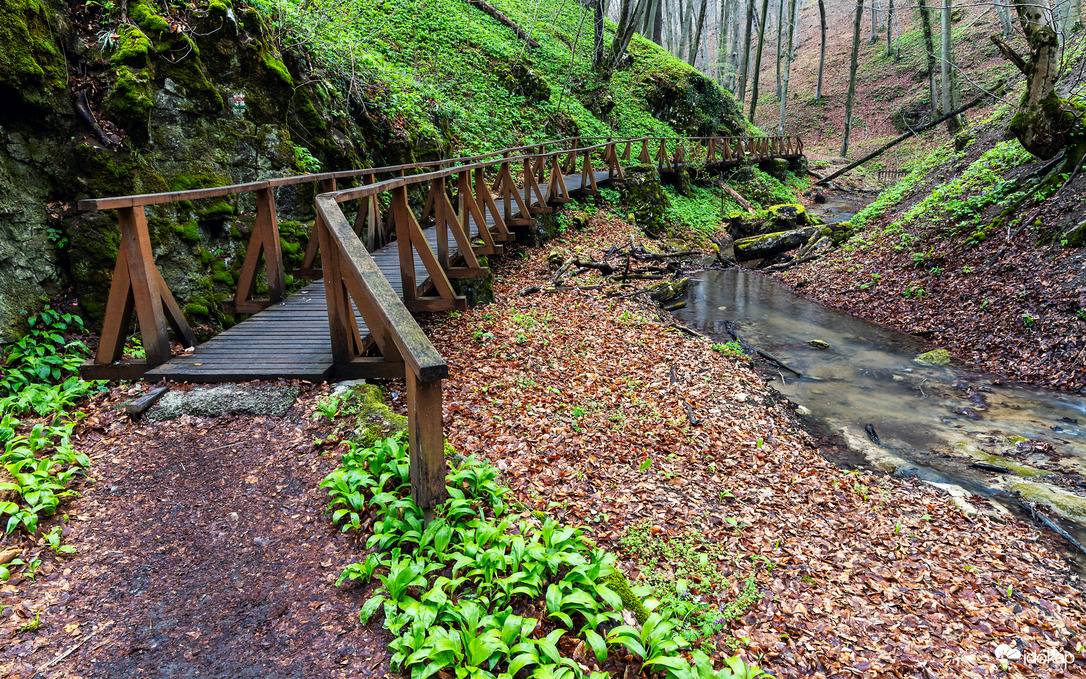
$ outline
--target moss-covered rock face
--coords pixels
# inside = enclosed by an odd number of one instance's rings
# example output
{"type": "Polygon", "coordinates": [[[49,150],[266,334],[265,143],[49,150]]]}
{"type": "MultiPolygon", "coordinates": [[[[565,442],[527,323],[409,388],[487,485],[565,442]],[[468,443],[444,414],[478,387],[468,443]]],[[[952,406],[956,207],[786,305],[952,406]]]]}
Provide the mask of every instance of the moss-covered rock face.
{"type": "Polygon", "coordinates": [[[4,104],[0,109],[0,122],[25,115],[50,111],[57,107],[66,91],[65,62],[56,38],[59,34],[56,18],[40,0],[5,0],[0,5],[0,99],[4,104]]]}
{"type": "Polygon", "coordinates": [[[769,233],[796,229],[800,227],[813,225],[813,220],[802,205],[794,203],[770,206],[760,215],[766,223],[762,233],[769,233]]]}
{"type": "Polygon", "coordinates": [[[655,167],[646,165],[625,168],[626,182],[621,188],[623,204],[630,209],[638,226],[650,237],[656,237],[665,233],[667,225],[665,219],[666,212],[670,206],[670,202],[661,184],[659,173],[655,167]]]}
{"type": "Polygon", "coordinates": [[[789,170],[790,164],[788,160],[784,158],[773,158],[760,163],[760,169],[776,179],[780,181],[786,181],[789,170]]]}

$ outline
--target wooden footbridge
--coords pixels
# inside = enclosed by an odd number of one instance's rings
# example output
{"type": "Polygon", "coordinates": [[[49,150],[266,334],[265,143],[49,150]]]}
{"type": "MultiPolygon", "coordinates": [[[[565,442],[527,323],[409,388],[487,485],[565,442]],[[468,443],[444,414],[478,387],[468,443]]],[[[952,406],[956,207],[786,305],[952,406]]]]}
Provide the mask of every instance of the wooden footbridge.
{"type": "Polygon", "coordinates": [[[447,365],[410,313],[467,308],[465,299],[455,294],[452,279],[485,277],[478,255],[499,255],[518,232],[577,193],[596,194],[601,183],[625,179],[624,164],[654,165],[663,173],[689,168],[723,169],[746,162],[801,157],[804,145],[798,137],[729,138],[725,137],[607,139],[578,137],[507,149],[484,155],[423,163],[277,178],[229,186],[79,201],[80,210],[117,210],[121,239],[98,350],[81,372],[88,378],[221,382],[259,379],[402,378],[406,380],[413,498],[423,508],[432,507],[444,498],[444,479],[441,382],[448,374],[447,365]],[[154,261],[145,212],[145,206],[250,194],[256,196],[256,218],[235,292],[223,311],[249,317],[200,346],[154,261]],[[315,219],[302,268],[293,275],[316,281],[288,297],[276,212],[276,188],[316,183],[315,219]],[[121,360],[134,314],[146,358],[141,361],[121,360]],[[267,298],[254,299],[261,267],[266,275],[267,298]],[[408,199],[411,188],[427,198],[420,208],[408,199]],[[184,352],[171,351],[169,329],[184,352]],[[344,214],[344,202],[354,209],[353,222],[344,214]],[[351,188],[338,188],[347,181],[359,184],[351,188]]]}

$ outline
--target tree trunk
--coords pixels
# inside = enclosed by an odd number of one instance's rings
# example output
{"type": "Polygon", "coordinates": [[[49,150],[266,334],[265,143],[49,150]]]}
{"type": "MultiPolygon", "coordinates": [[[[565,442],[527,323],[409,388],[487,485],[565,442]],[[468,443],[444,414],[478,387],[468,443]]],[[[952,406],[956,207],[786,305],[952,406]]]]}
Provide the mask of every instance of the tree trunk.
{"type": "Polygon", "coordinates": [[[893,32],[894,6],[894,0],[889,0],[886,21],[887,26],[886,39],[886,53],[888,57],[893,57],[893,52],[892,38],[893,32]]]}
{"type": "Polygon", "coordinates": [[[754,125],[758,93],[760,69],[764,43],[765,25],[768,9],[768,0],[763,0],[759,30],[759,35],[752,85],[752,96],[748,120],[754,125]]]}
{"type": "Polygon", "coordinates": [[[688,53],[693,21],[692,17],[694,0],[679,0],[679,39],[678,50],[675,56],[685,61],[688,53]]]}
{"type": "Polygon", "coordinates": [[[818,0],[818,6],[820,18],[821,35],[820,50],[820,56],[818,70],[815,99],[816,103],[820,102],[822,95],[823,72],[825,59],[827,27],[824,0],[818,0]]]}
{"type": "Polygon", "coordinates": [[[592,4],[594,12],[593,27],[593,63],[597,69],[601,68],[604,64],[605,51],[604,47],[604,22],[605,12],[603,4],[603,0],[593,0],[592,4]]]}
{"type": "Polygon", "coordinates": [[[871,0],[871,10],[870,14],[871,18],[871,30],[870,43],[875,44],[878,39],[877,33],[878,27],[878,19],[879,7],[878,0],[871,0]]]}
{"type": "Polygon", "coordinates": [[[751,46],[751,38],[754,10],[754,0],[747,0],[746,26],[744,34],[743,48],[739,55],[740,61],[739,79],[738,86],[737,98],[741,111],[745,106],[745,100],[746,86],[749,73],[749,58],[751,46]]]}
{"type": "MultiPolygon", "coordinates": [[[[1059,39],[1054,22],[1046,8],[1037,4],[1036,0],[1015,0],[1015,5],[1022,29],[1031,50],[1028,64],[994,34],[991,38],[1003,53],[1014,62],[1027,78],[1027,90],[1020,103],[1019,109],[1010,122],[1007,132],[1016,137],[1029,152],[1043,159],[1053,158],[1082,133],[1083,124],[1055,91],[1061,55],[1059,39]]],[[[1086,147],[1086,143],[1076,142],[1074,151],[1068,154],[1068,160],[1077,163],[1086,147]]]]}
{"type": "Polygon", "coordinates": [[[620,11],[620,21],[616,31],[610,54],[607,60],[608,71],[613,71],[622,59],[647,7],[649,0],[623,0],[622,7],[620,11]]]}
{"type": "MultiPolygon", "coordinates": [[[[941,23],[941,69],[942,91],[942,111],[951,111],[957,108],[954,100],[956,96],[954,60],[951,26],[952,6],[952,0],[942,0],[941,23]]],[[[958,116],[953,116],[947,120],[947,132],[952,135],[957,133],[962,127],[962,122],[958,116]]]]}
{"type": "Polygon", "coordinates": [[[782,70],[781,63],[783,56],[787,51],[783,46],[783,34],[785,0],[777,0],[778,7],[776,32],[777,32],[775,71],[776,79],[776,97],[780,102],[782,94],[782,70]]]}
{"type": "Polygon", "coordinates": [[[663,7],[665,0],[658,0],[655,6],[652,29],[652,41],[659,45],[662,44],[663,34],[663,15],[665,11],[664,7],[663,7]]]}
{"type": "Polygon", "coordinates": [[[721,0],[719,13],[718,36],[718,64],[717,83],[723,89],[728,89],[727,84],[728,76],[730,72],[729,49],[730,27],[729,20],[731,19],[730,12],[731,3],[727,0],[721,0]]]}
{"type": "Polygon", "coordinates": [[[701,41],[708,0],[702,0],[693,40],[689,54],[688,63],[694,67],[697,61],[698,53],[701,47],[701,41]]]}
{"type": "Polygon", "coordinates": [[[933,116],[938,111],[944,111],[939,104],[940,100],[936,76],[936,64],[934,42],[929,10],[926,4],[926,0],[919,0],[918,10],[921,19],[928,74],[930,103],[933,116]]]}
{"type": "Polygon", "coordinates": [[[1013,27],[1009,9],[1004,0],[994,0],[993,4],[995,7],[1000,20],[1002,35],[1004,40],[1010,39],[1013,33],[1013,27]]]}
{"type": "MultiPolygon", "coordinates": [[[[790,75],[791,57],[791,50],[789,49],[784,67],[781,97],[780,102],[780,109],[778,129],[778,135],[783,135],[786,115],[786,108],[790,75]]],[[[796,0],[790,0],[789,9],[788,42],[789,46],[791,46],[795,33],[796,17],[795,19],[796,0]]]]}
{"type": "Polygon", "coordinates": [[[858,53],[861,29],[861,22],[863,7],[863,0],[857,0],[856,11],[854,19],[854,26],[848,92],[846,100],[846,113],[841,156],[846,158],[848,149],[852,123],[852,113],[856,81],[856,75],[858,64],[858,53]]]}

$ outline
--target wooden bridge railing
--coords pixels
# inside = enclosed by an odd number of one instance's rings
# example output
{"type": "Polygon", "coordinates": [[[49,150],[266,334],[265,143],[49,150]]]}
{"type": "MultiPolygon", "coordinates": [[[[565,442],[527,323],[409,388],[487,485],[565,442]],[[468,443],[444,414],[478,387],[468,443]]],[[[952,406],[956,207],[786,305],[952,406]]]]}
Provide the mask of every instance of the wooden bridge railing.
{"type": "Polygon", "coordinates": [[[286,288],[275,202],[275,188],[317,183],[316,218],[300,275],[324,279],[333,363],[338,377],[404,378],[407,383],[412,493],[421,508],[433,507],[444,496],[441,380],[447,376],[447,365],[411,316],[411,312],[465,308],[465,300],[455,294],[451,279],[485,275],[477,255],[502,253],[503,243],[515,240],[514,228],[534,223],[535,215],[552,212],[552,204],[573,201],[566,179],[579,174],[579,190],[597,194],[597,172],[622,180],[632,160],[670,171],[697,165],[724,165],[803,155],[803,143],[799,137],[734,138],[718,137],[613,139],[579,137],[535,144],[464,158],[271,179],[220,187],[79,201],[80,210],[116,209],[119,216],[121,239],[98,352],[83,372],[86,377],[131,379],[171,358],[167,325],[186,348],[196,345],[195,337],[154,262],[145,212],[146,206],[254,193],[256,202],[256,218],[235,292],[223,309],[229,313],[253,314],[285,298],[286,288]],[[395,232],[403,296],[398,295],[369,252],[383,245],[390,232],[395,232]],[[119,362],[134,312],[147,356],[143,362],[119,362]],[[252,300],[262,257],[267,278],[268,298],[252,300]],[[426,201],[417,217],[407,193],[414,186],[426,191],[426,201]],[[340,204],[358,199],[354,220],[349,222],[340,204]],[[428,281],[416,281],[415,255],[424,265],[428,281]],[[424,233],[422,223],[435,226],[436,251],[424,233]],[[350,178],[361,186],[340,189],[337,184],[350,178]],[[354,309],[362,316],[367,334],[357,324],[354,309]],[[425,296],[424,283],[436,293],[425,296]],[[323,269],[314,268],[319,255],[323,269]]]}

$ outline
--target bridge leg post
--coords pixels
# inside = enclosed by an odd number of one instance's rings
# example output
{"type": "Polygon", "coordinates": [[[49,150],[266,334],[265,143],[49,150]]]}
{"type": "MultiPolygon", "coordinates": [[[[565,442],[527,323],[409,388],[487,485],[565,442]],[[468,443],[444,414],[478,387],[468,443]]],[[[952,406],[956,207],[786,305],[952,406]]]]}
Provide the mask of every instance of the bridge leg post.
{"type": "Polygon", "coordinates": [[[122,242],[121,251],[127,262],[128,273],[134,304],[147,362],[151,365],[159,365],[167,361],[171,356],[165,316],[163,311],[162,296],[158,288],[154,262],[144,207],[124,208],[118,210],[122,242]]]}
{"type": "Polygon", "coordinates": [[[426,512],[428,518],[432,516],[433,509],[446,499],[441,381],[422,381],[410,368],[406,372],[410,466],[410,482],[413,501],[426,512]]]}

